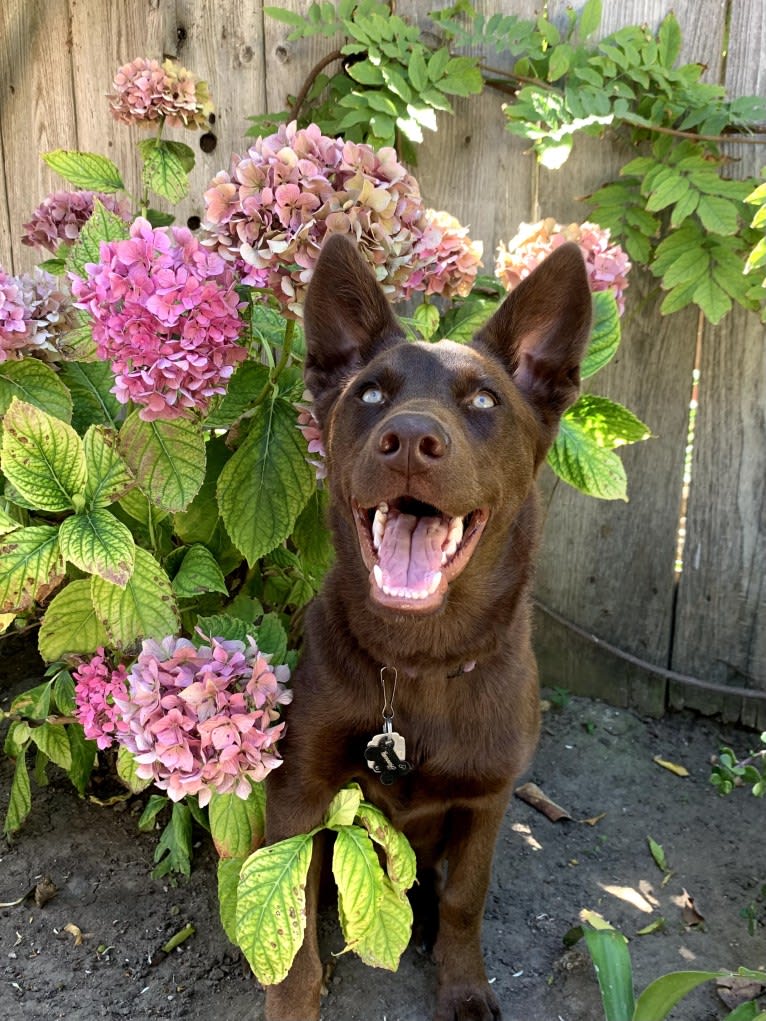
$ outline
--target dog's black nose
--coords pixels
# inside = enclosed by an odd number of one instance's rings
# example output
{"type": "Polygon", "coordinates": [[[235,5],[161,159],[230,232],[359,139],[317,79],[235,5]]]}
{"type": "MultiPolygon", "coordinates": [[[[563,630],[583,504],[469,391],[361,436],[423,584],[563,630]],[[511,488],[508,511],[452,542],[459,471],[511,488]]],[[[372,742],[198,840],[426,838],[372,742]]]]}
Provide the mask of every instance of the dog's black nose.
{"type": "Polygon", "coordinates": [[[427,470],[447,453],[449,446],[449,436],[441,425],[430,416],[413,413],[402,413],[393,417],[386,422],[378,440],[378,456],[387,467],[410,474],[414,474],[427,470]]]}

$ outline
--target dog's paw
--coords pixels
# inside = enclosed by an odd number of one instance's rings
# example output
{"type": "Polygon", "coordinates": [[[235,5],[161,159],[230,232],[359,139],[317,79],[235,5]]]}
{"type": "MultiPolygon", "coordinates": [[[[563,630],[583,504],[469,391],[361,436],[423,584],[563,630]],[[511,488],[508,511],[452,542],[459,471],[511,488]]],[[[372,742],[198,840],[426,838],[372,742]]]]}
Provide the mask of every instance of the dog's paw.
{"type": "Polygon", "coordinates": [[[502,1015],[498,1001],[488,985],[461,984],[444,987],[439,991],[434,1021],[501,1021],[502,1015]]]}

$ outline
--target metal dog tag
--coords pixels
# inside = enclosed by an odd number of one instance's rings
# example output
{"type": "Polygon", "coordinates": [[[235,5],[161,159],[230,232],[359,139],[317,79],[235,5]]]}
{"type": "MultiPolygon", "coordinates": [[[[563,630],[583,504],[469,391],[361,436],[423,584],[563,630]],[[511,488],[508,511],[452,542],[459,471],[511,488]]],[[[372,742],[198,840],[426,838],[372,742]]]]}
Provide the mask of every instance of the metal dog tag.
{"type": "Polygon", "coordinates": [[[391,785],[397,777],[405,775],[412,769],[406,758],[405,738],[401,735],[391,730],[375,735],[366,747],[365,756],[368,767],[379,776],[383,785],[391,785]]]}

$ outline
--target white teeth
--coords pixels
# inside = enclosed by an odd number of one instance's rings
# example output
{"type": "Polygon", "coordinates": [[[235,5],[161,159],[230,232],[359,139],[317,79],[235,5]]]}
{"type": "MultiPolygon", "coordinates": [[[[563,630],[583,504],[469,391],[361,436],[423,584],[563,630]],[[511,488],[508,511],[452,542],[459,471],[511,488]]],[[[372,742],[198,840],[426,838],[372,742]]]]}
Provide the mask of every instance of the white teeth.
{"type": "Polygon", "coordinates": [[[385,591],[383,584],[383,576],[381,567],[376,563],[373,568],[373,572],[375,581],[379,588],[385,591]]]}
{"type": "Polygon", "coordinates": [[[443,572],[439,571],[434,574],[430,585],[428,595],[433,594],[438,588],[441,582],[442,578],[442,573],[443,572]]]}
{"type": "Polygon", "coordinates": [[[387,519],[388,505],[383,501],[377,508],[373,521],[372,528],[372,534],[374,547],[377,551],[380,548],[385,530],[387,519]]]}
{"type": "Polygon", "coordinates": [[[435,573],[431,578],[427,588],[420,590],[415,590],[405,587],[396,587],[383,584],[383,575],[380,566],[377,564],[373,566],[373,573],[375,581],[379,589],[386,595],[395,598],[407,599],[413,601],[426,599],[436,591],[441,583],[442,575],[440,571],[435,573]]]}
{"type": "Polygon", "coordinates": [[[463,523],[462,518],[456,517],[451,521],[446,540],[445,545],[443,546],[441,562],[443,566],[450,557],[454,555],[463,537],[463,523]]]}

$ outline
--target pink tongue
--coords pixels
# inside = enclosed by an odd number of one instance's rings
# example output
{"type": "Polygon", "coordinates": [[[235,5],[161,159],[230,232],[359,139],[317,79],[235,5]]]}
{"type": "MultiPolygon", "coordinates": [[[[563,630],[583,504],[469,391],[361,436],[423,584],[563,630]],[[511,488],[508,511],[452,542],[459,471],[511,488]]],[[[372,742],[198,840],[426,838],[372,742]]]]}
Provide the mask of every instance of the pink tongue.
{"type": "Polygon", "coordinates": [[[434,575],[441,567],[442,550],[447,538],[449,524],[441,517],[418,517],[401,513],[391,510],[388,515],[384,534],[378,554],[384,585],[391,589],[405,589],[417,592],[429,592],[434,575]]]}

